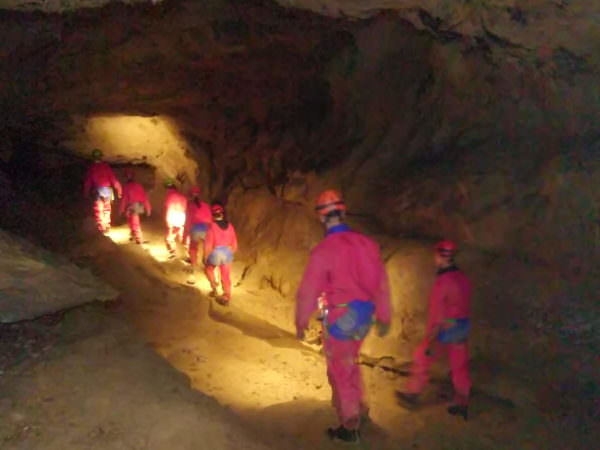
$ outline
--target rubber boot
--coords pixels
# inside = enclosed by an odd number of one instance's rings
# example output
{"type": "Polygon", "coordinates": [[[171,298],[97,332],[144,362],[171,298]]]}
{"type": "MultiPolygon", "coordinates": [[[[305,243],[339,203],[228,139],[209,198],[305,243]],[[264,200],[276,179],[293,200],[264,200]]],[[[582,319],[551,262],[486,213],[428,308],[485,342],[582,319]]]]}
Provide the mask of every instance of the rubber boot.
{"type": "Polygon", "coordinates": [[[355,444],[360,444],[360,434],[358,430],[352,430],[348,429],[343,426],[339,426],[338,428],[330,428],[327,430],[327,434],[331,440],[338,440],[346,443],[355,444]]]}
{"type": "Polygon", "coordinates": [[[462,416],[465,421],[467,421],[468,417],[468,406],[464,405],[452,405],[447,408],[448,413],[454,416],[462,416]]]}
{"type": "Polygon", "coordinates": [[[218,297],[217,300],[218,303],[224,306],[228,306],[230,302],[230,297],[225,294],[223,295],[218,297]]]}

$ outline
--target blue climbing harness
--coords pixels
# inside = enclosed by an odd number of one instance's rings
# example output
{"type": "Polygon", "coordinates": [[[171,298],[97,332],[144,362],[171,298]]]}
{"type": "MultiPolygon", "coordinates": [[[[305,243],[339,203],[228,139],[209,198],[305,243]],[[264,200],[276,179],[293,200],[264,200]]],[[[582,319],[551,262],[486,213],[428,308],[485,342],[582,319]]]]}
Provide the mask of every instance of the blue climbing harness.
{"type": "Polygon", "coordinates": [[[453,326],[444,330],[440,331],[437,337],[438,342],[445,344],[453,344],[462,343],[466,341],[468,337],[470,329],[470,321],[467,317],[463,319],[447,319],[448,322],[454,323],[453,326]]]}
{"type": "Polygon", "coordinates": [[[217,246],[210,254],[207,260],[208,264],[212,266],[219,266],[228,264],[233,261],[233,253],[230,247],[226,246],[217,246]]]}
{"type": "Polygon", "coordinates": [[[96,188],[96,194],[97,198],[100,198],[104,200],[110,200],[110,201],[114,200],[113,189],[109,186],[105,186],[101,187],[96,188]]]}
{"type": "Polygon", "coordinates": [[[208,229],[208,224],[204,223],[200,222],[202,223],[197,223],[192,226],[190,232],[190,237],[193,242],[199,242],[200,240],[204,240],[208,229]]]}
{"type": "Polygon", "coordinates": [[[335,305],[336,308],[343,307],[348,309],[342,316],[338,317],[333,324],[329,324],[327,320],[327,313],[325,313],[323,322],[326,332],[335,338],[342,341],[353,340],[362,340],[367,336],[374,321],[375,304],[369,300],[353,300],[344,304],[335,305]]]}

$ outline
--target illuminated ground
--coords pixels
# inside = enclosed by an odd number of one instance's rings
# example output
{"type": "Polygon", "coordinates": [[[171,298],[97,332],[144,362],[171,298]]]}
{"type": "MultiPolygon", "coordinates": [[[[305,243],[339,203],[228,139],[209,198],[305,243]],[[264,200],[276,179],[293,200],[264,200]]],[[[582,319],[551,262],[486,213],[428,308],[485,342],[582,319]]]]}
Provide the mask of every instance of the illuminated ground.
{"type": "MultiPolygon", "coordinates": [[[[144,249],[128,242],[126,228],[115,227],[109,238],[95,236],[73,256],[81,264],[93,266],[96,273],[120,290],[123,303],[108,312],[98,305],[67,313],[57,329],[58,338],[52,351],[39,360],[25,362],[0,377],[0,407],[7,411],[8,420],[0,423],[1,448],[18,449],[238,449],[243,448],[320,449],[339,448],[324,437],[323,428],[335,424],[323,359],[317,347],[299,343],[291,334],[260,319],[264,312],[257,308],[254,315],[247,313],[256,295],[237,287],[230,308],[221,307],[207,297],[208,286],[200,274],[194,287],[188,284],[187,265],[182,260],[165,261],[160,219],[144,222],[148,243],[144,249]],[[148,346],[142,345],[124,324],[132,324],[148,346]],[[232,410],[240,419],[220,407],[232,410]],[[200,393],[215,398],[215,403],[200,393]]],[[[403,377],[381,369],[363,368],[374,423],[364,427],[362,448],[377,449],[592,448],[581,439],[591,437],[587,422],[568,421],[521,400],[523,396],[532,396],[536,390],[509,373],[493,374],[502,382],[516,386],[512,400],[492,395],[477,381],[489,376],[490,366],[474,364],[475,391],[469,423],[448,416],[445,411],[449,391],[444,382],[444,370],[439,371],[421,410],[412,414],[395,405],[394,390],[403,386],[403,377]]]]}
{"type": "MultiPolygon", "coordinates": [[[[265,313],[258,308],[250,314],[255,293],[248,293],[242,288],[235,289],[231,308],[221,307],[206,296],[209,287],[202,274],[195,274],[195,286],[188,285],[190,277],[185,271],[187,264],[180,260],[166,261],[160,223],[145,224],[146,238],[150,241],[143,250],[127,241],[127,230],[117,227],[110,236],[121,247],[126,265],[135,260],[137,279],[128,278],[125,295],[134,301],[128,304],[128,313],[136,326],[156,351],[189,377],[193,388],[215,397],[220,403],[228,406],[265,433],[293,436],[309,446],[329,445],[323,439],[323,429],[334,423],[335,418],[329,404],[330,392],[325,373],[324,361],[317,347],[299,343],[290,333],[260,320],[265,313]]],[[[521,448],[539,448],[537,441],[551,423],[537,411],[515,408],[511,399],[496,397],[476,387],[472,421],[466,424],[447,416],[445,411],[448,388],[442,383],[444,371],[437,373],[441,380],[434,384],[424,409],[418,413],[410,413],[397,406],[394,400],[394,390],[402,387],[404,381],[397,374],[364,367],[364,372],[374,424],[365,429],[365,438],[376,448],[396,448],[396,443],[402,442],[426,448],[514,448],[515,438],[521,448]],[[527,444],[525,435],[534,435],[531,445],[527,444]]],[[[117,277],[117,281],[130,269],[125,269],[117,277]]]]}

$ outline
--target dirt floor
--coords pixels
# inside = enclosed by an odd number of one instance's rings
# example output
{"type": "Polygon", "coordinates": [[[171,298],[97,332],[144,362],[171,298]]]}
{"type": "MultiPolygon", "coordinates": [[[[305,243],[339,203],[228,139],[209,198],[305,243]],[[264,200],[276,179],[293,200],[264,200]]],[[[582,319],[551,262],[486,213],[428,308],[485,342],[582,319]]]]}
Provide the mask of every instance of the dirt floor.
{"type": "MultiPolygon", "coordinates": [[[[324,437],[324,428],[335,424],[323,357],[318,346],[298,342],[292,334],[249,313],[253,294],[236,287],[231,307],[221,307],[207,296],[208,286],[201,274],[190,276],[182,259],[166,261],[160,219],[144,224],[147,242],[142,248],[129,242],[126,226],[115,227],[109,238],[95,235],[88,226],[89,242],[71,251],[73,260],[90,268],[122,293],[118,303],[92,304],[34,321],[0,326],[0,447],[4,449],[312,449],[338,448],[324,437]]],[[[490,376],[490,364],[473,364],[474,394],[468,423],[447,415],[445,409],[451,392],[443,366],[436,375],[421,409],[411,413],[397,406],[393,393],[404,385],[402,365],[386,366],[384,362],[365,360],[363,370],[371,408],[372,423],[365,425],[361,449],[425,449],[544,448],[568,449],[595,448],[598,436],[594,417],[572,414],[557,414],[554,402],[522,404],[487,391],[476,382],[490,376]]],[[[515,374],[501,372],[504,380],[535,398],[536,385],[528,385],[515,374]]]]}

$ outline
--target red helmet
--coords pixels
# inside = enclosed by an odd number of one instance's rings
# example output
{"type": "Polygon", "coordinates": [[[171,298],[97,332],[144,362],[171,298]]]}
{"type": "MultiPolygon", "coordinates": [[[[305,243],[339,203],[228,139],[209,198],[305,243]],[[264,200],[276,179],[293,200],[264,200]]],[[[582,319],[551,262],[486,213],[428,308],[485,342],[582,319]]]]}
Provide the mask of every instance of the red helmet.
{"type": "Polygon", "coordinates": [[[215,216],[219,216],[224,214],[224,209],[222,205],[220,204],[213,204],[211,207],[211,211],[214,217],[215,216]]]}
{"type": "Polygon", "coordinates": [[[322,216],[326,215],[331,212],[336,211],[344,212],[346,209],[345,203],[341,195],[338,191],[334,190],[326,190],[321,193],[318,198],[316,204],[315,210],[322,216]]]}
{"type": "Polygon", "coordinates": [[[442,240],[435,245],[435,250],[440,256],[445,257],[451,257],[455,255],[458,250],[457,244],[450,240],[442,240]]]}
{"type": "Polygon", "coordinates": [[[198,186],[193,186],[190,190],[190,194],[194,196],[199,196],[201,193],[201,188],[198,186]]]}
{"type": "Polygon", "coordinates": [[[134,170],[131,168],[125,168],[123,172],[126,179],[133,179],[135,175],[134,170]]]}

